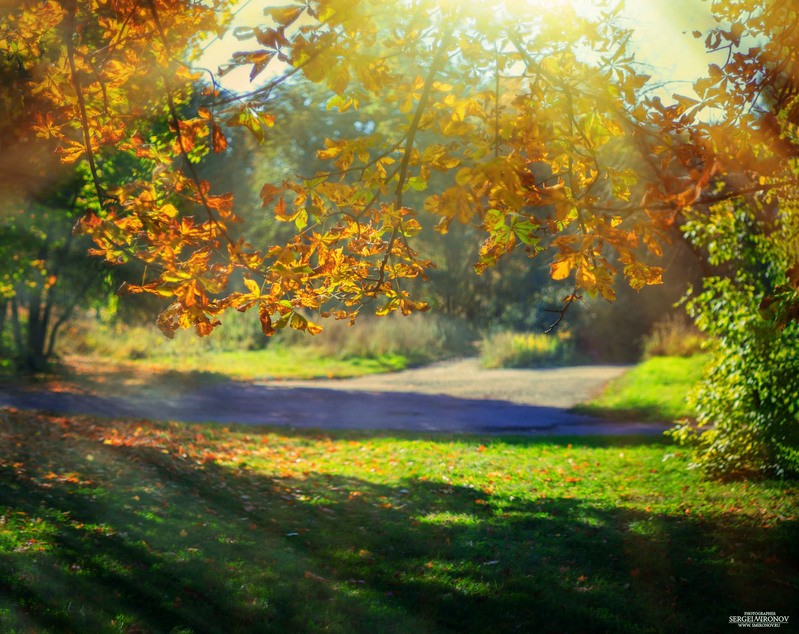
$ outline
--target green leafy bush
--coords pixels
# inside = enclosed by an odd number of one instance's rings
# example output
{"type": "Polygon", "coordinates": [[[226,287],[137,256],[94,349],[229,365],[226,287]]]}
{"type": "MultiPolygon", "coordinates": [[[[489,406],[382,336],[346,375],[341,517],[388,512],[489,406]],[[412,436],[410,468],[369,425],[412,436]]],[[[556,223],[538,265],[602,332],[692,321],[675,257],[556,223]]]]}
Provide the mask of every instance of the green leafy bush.
{"type": "Polygon", "coordinates": [[[481,363],[484,368],[530,368],[546,366],[563,365],[577,361],[577,357],[569,334],[564,332],[556,334],[508,332],[493,333],[481,342],[481,363]]]}
{"type": "Polygon", "coordinates": [[[698,429],[686,422],[671,432],[674,437],[695,447],[695,464],[712,474],[725,476],[755,473],[782,476],[799,474],[799,324],[791,321],[780,326],[760,307],[768,304],[764,300],[786,283],[786,271],[796,255],[792,251],[797,228],[787,222],[765,225],[755,208],[729,202],[715,206],[710,215],[694,219],[685,226],[686,235],[697,245],[707,249],[710,264],[719,267],[723,274],[705,279],[702,291],[691,298],[686,307],[699,329],[718,341],[703,381],[690,399],[697,412],[698,429]]]}

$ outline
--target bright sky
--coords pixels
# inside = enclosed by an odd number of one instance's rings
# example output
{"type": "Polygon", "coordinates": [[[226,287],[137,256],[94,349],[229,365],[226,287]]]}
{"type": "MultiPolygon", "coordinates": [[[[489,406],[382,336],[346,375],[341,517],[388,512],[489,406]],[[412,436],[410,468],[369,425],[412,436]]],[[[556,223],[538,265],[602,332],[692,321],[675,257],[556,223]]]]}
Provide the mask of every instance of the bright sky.
{"type": "MultiPolygon", "coordinates": [[[[626,0],[624,12],[625,19],[635,30],[633,41],[637,60],[646,66],[645,72],[653,76],[653,81],[665,84],[663,89],[656,92],[665,100],[674,92],[693,95],[690,84],[698,77],[704,74],[711,59],[704,50],[703,39],[696,39],[690,34],[694,30],[704,31],[714,24],[709,12],[708,2],[701,0],[626,0]]],[[[233,52],[253,48],[253,40],[239,41],[233,36],[232,27],[222,38],[214,41],[209,45],[198,64],[215,72],[228,61],[233,52]]],[[[234,26],[253,26],[270,22],[263,14],[263,7],[274,4],[263,0],[245,0],[239,7],[234,26]]],[[[249,68],[239,68],[218,80],[224,87],[237,91],[246,91],[253,87],[249,80],[249,68]]],[[[256,81],[265,79],[275,72],[270,66],[256,81]]],[[[574,0],[590,6],[592,0],[574,0]]],[[[557,7],[557,2],[551,1],[546,6],[557,7]]],[[[540,0],[526,0],[536,4],[540,8],[540,0]]]]}
{"type": "Polygon", "coordinates": [[[627,0],[625,11],[631,26],[635,27],[633,42],[636,52],[636,59],[646,65],[655,82],[669,82],[664,86],[663,95],[670,95],[676,92],[683,94],[694,94],[689,84],[706,73],[708,64],[716,60],[708,55],[704,47],[704,38],[693,38],[693,30],[705,31],[716,24],[710,14],[708,3],[701,0],[627,0]]]}

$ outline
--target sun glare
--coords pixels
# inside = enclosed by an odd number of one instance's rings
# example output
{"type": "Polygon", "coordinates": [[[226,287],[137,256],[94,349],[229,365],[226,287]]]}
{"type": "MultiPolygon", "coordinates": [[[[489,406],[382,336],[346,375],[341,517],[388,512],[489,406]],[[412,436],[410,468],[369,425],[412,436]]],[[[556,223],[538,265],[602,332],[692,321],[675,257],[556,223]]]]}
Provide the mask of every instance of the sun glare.
{"type": "MultiPolygon", "coordinates": [[[[708,63],[714,61],[704,49],[702,40],[692,37],[691,30],[703,30],[712,24],[708,6],[700,0],[627,0],[620,14],[621,24],[632,29],[631,44],[637,60],[652,77],[662,99],[668,100],[673,92],[692,95],[691,83],[706,72],[708,63]]],[[[493,13],[505,10],[511,15],[548,14],[550,18],[560,13],[566,21],[572,10],[579,15],[589,16],[593,13],[608,9],[607,3],[590,0],[502,0],[501,3],[488,4],[485,9],[493,13]]],[[[234,27],[256,25],[263,22],[263,3],[251,2],[242,6],[227,34],[213,42],[198,61],[198,65],[214,72],[229,61],[234,52],[246,49],[249,43],[237,40],[232,33],[234,27]]],[[[237,68],[218,80],[223,87],[235,91],[247,91],[255,86],[249,81],[248,68],[237,68]]],[[[275,64],[275,68],[268,68],[258,79],[261,83],[281,71],[275,64]]]]}

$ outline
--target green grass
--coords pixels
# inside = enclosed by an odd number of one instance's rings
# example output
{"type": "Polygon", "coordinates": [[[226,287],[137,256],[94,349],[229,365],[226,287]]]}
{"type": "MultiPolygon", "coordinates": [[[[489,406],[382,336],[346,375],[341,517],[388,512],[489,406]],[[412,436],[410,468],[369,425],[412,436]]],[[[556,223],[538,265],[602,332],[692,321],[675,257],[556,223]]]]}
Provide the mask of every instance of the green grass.
{"type": "Polygon", "coordinates": [[[673,446],[649,439],[540,439],[433,437],[387,434],[288,432],[267,429],[48,416],[0,410],[0,632],[17,632],[479,632],[718,632],[727,629],[729,616],[749,610],[770,610],[794,616],[799,583],[799,535],[796,518],[799,489],[792,483],[707,482],[687,467],[687,457],[673,446]]]}
{"type": "Polygon", "coordinates": [[[693,417],[693,413],[686,401],[686,397],[702,377],[703,370],[708,360],[708,355],[698,355],[691,357],[653,357],[642,362],[609,384],[602,394],[593,400],[574,409],[578,412],[620,420],[663,422],[675,421],[685,417],[693,417]]]}
{"type": "Polygon", "coordinates": [[[407,367],[408,361],[403,355],[385,354],[372,358],[352,357],[343,359],[325,355],[313,349],[298,347],[272,347],[262,350],[210,351],[184,356],[158,356],[131,362],[137,366],[159,370],[172,370],[182,372],[204,372],[224,375],[236,379],[260,379],[277,378],[286,379],[335,378],[351,377],[382,372],[402,370],[407,367]]]}

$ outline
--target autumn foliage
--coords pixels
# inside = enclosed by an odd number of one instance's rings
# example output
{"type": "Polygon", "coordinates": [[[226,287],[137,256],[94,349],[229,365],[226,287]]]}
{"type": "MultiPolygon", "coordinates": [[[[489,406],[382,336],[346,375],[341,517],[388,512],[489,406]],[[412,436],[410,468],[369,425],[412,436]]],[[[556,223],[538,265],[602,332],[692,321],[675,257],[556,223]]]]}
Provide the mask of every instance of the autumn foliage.
{"type": "MultiPolygon", "coordinates": [[[[200,49],[229,25],[232,8],[223,2],[199,3],[182,0],[51,0],[4,7],[0,21],[0,51],[23,72],[30,98],[19,105],[26,128],[66,164],[85,163],[93,189],[81,201],[86,210],[77,228],[95,239],[93,254],[113,263],[137,260],[146,264],[144,278],[124,286],[126,292],[156,294],[169,302],[157,321],[167,336],[182,327],[209,335],[226,309],[258,310],[265,335],[287,326],[316,333],[320,327],[307,319],[308,310],[349,320],[371,302],[378,313],[422,311],[426,306],[408,291],[406,280],[422,277],[433,263],[416,249],[414,237],[429,220],[442,233],[455,221],[481,227],[485,235],[474,266],[478,273],[517,247],[550,258],[552,279],[566,282],[565,307],[585,293],[613,300],[615,278],[622,276],[635,288],[661,282],[661,247],[687,206],[704,207],[745,194],[776,218],[795,213],[797,92],[795,60],[785,54],[795,39],[796,8],[775,0],[756,11],[744,0],[713,3],[721,26],[695,35],[728,58],[693,86],[699,99],[676,95],[668,106],[650,92],[647,76],[638,69],[616,9],[598,5],[587,17],[565,3],[557,12],[523,10],[513,1],[485,8],[480,3],[324,0],[264,8],[263,25],[233,29],[243,49],[215,73],[218,77],[238,66],[248,67],[253,90],[235,95],[220,87],[214,74],[194,67],[200,49]],[[329,88],[328,109],[343,111],[376,101],[395,104],[393,135],[373,133],[325,140],[317,155],[330,166],[315,174],[292,175],[261,188],[262,204],[278,221],[294,224],[294,236],[283,244],[251,245],[232,196],[199,176],[197,165],[208,152],[225,153],[230,127],[245,127],[260,139],[279,123],[271,99],[280,83],[311,81],[329,88]],[[107,167],[123,153],[145,167],[122,174],[107,167]],[[423,193],[422,210],[408,204],[409,192],[423,193]]],[[[789,319],[795,309],[796,275],[774,292],[789,319]]]]}

